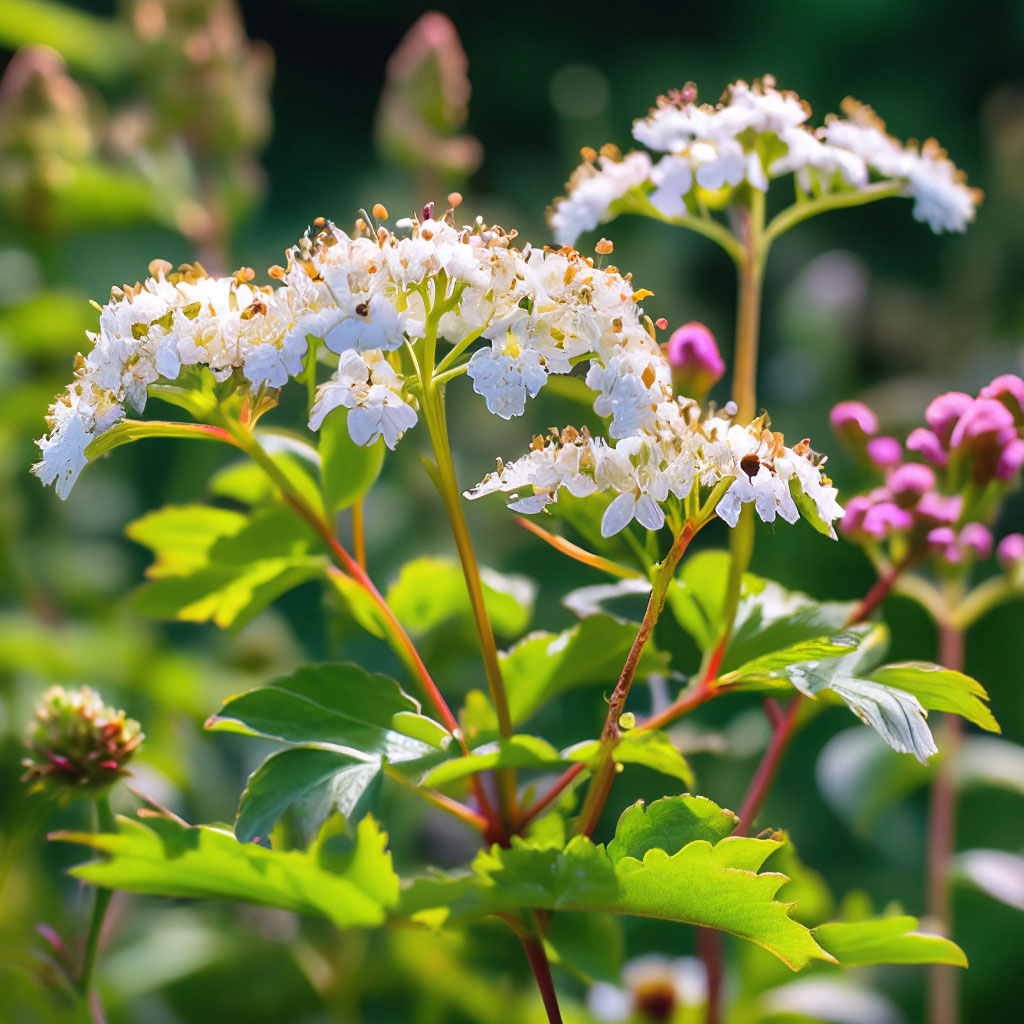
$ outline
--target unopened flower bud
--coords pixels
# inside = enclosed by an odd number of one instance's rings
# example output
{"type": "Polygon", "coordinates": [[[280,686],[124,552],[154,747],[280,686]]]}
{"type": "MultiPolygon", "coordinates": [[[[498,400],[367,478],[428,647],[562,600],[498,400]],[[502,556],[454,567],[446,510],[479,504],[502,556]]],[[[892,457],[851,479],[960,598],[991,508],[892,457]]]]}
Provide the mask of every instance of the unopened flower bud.
{"type": "Polygon", "coordinates": [[[926,524],[932,526],[953,524],[959,519],[962,509],[963,498],[959,495],[944,496],[935,492],[927,492],[920,500],[915,510],[916,515],[926,524]]]}
{"type": "Polygon", "coordinates": [[[936,482],[934,473],[929,467],[919,463],[905,463],[893,469],[887,480],[887,487],[897,504],[906,508],[913,507],[923,494],[933,489],[936,482]]]}
{"type": "Polygon", "coordinates": [[[961,547],[971,549],[975,557],[979,559],[987,559],[991,553],[993,546],[993,538],[990,530],[981,523],[972,522],[964,526],[960,533],[958,540],[961,547]]]}
{"type": "Polygon", "coordinates": [[[910,512],[891,502],[883,502],[873,506],[865,512],[860,531],[875,539],[881,540],[891,532],[897,532],[909,529],[913,523],[913,517],[910,512]]]}
{"type": "Polygon", "coordinates": [[[1000,452],[995,472],[997,478],[1004,481],[1012,480],[1024,464],[1024,439],[1014,437],[1000,452]]]}
{"type": "Polygon", "coordinates": [[[47,690],[37,709],[26,740],[28,756],[21,761],[26,770],[22,778],[54,792],[93,793],[106,787],[126,773],[126,764],[144,738],[138,722],[127,718],[124,711],[107,706],[93,689],[83,686],[79,691],[69,691],[57,686],[47,690]]]}
{"type": "Polygon", "coordinates": [[[843,401],[834,406],[830,414],[830,419],[833,430],[840,439],[853,446],[859,448],[871,437],[878,433],[879,426],[877,415],[866,405],[857,401],[843,401]]]}
{"type": "Polygon", "coordinates": [[[927,461],[931,464],[938,467],[944,467],[948,461],[948,454],[942,442],[937,434],[925,428],[915,428],[907,438],[906,446],[908,450],[917,452],[927,461]]]}
{"type": "Polygon", "coordinates": [[[1007,407],[1013,416],[1018,427],[1024,425],[1024,381],[1021,377],[1011,374],[1005,374],[995,378],[990,384],[981,390],[980,397],[993,399],[997,400],[1007,407]]]}
{"type": "Polygon", "coordinates": [[[866,445],[866,451],[869,458],[875,465],[883,469],[892,467],[899,464],[903,456],[902,446],[895,438],[884,436],[870,438],[866,445]]]}
{"type": "Polygon", "coordinates": [[[1024,566],[1024,534],[1014,533],[1003,537],[998,546],[996,554],[999,562],[1007,572],[1012,572],[1024,566]]]}
{"type": "Polygon", "coordinates": [[[948,441],[954,426],[962,415],[974,402],[970,395],[960,392],[948,392],[936,397],[928,406],[925,412],[925,419],[932,431],[944,442],[948,441]]]}
{"type": "Polygon", "coordinates": [[[698,322],[691,322],[674,331],[667,345],[667,357],[672,370],[676,393],[703,398],[724,375],[725,366],[714,338],[708,328],[698,322]]]}
{"type": "Polygon", "coordinates": [[[849,499],[845,504],[845,513],[840,522],[840,527],[842,532],[849,535],[854,535],[861,531],[866,513],[872,506],[872,502],[868,497],[861,495],[849,499]]]}
{"type": "MultiPolygon", "coordinates": [[[[1004,449],[1018,438],[1013,416],[1007,407],[996,399],[978,398],[967,408],[956,423],[950,436],[950,448],[962,454],[969,454],[970,475],[974,482],[983,485],[998,475],[1004,449]]],[[[1013,465],[1014,455],[1011,451],[1008,463],[1004,470],[1011,478],[1016,469],[1013,465]]]]}

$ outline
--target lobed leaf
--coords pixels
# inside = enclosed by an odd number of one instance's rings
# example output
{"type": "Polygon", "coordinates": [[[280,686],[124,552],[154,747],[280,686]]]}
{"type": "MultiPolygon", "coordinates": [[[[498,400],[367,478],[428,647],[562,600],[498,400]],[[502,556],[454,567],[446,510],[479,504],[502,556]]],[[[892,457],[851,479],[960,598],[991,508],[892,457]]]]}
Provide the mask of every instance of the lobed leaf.
{"type": "Polygon", "coordinates": [[[59,833],[54,838],[89,846],[105,856],[71,870],[73,875],[95,885],[166,897],[234,900],[325,917],[341,928],[380,925],[398,897],[398,880],[385,847],[387,837],[369,816],[358,827],[354,849],[327,869],[318,854],[270,850],[253,843],[242,843],[225,830],[210,826],[192,826],[171,817],[153,816],[140,821],[119,816],[114,833],[59,833]]]}
{"type": "Polygon", "coordinates": [[[925,709],[954,713],[990,732],[1000,732],[1000,728],[988,707],[982,702],[988,700],[988,694],[979,682],[964,674],[929,662],[914,661],[889,664],[875,670],[870,677],[873,681],[913,694],[925,709]]]}
{"type": "Polygon", "coordinates": [[[642,800],[628,807],[619,818],[614,837],[607,847],[608,856],[617,861],[626,855],[640,859],[649,848],[658,847],[670,853],[677,852],[689,843],[700,839],[713,843],[730,836],[740,821],[733,812],[721,808],[708,798],[686,794],[681,796],[663,798],[646,805],[642,800]]]}

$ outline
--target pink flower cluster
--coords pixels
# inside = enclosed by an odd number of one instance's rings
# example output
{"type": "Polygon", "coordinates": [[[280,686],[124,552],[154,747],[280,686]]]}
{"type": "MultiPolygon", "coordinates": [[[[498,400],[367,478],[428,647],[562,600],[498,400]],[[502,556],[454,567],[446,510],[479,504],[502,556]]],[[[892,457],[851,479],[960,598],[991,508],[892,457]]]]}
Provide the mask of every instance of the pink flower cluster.
{"type": "MultiPolygon", "coordinates": [[[[975,397],[956,391],[937,396],[925,410],[926,425],[912,430],[903,445],[894,437],[880,435],[877,415],[866,405],[853,401],[841,402],[832,409],[832,428],[884,479],[884,484],[848,501],[841,529],[849,539],[866,544],[888,543],[906,554],[930,554],[947,566],[961,566],[990,556],[995,542],[986,521],[991,519],[1000,498],[1019,478],[1024,459],[1024,380],[1010,373],[996,378],[975,397]]],[[[1011,534],[1001,540],[996,555],[1007,571],[1024,561],[1024,534],[1011,534]]]]}

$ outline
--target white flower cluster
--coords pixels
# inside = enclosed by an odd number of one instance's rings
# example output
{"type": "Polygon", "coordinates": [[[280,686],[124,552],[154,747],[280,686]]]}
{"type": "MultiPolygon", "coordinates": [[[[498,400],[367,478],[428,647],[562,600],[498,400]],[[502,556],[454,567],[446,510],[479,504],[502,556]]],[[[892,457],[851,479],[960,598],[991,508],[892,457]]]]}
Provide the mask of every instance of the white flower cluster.
{"type": "Polygon", "coordinates": [[[770,523],[778,517],[793,524],[801,517],[801,504],[814,506],[812,515],[835,537],[832,523],[843,515],[835,489],[822,471],[825,459],[811,451],[806,440],[789,449],[780,435],[765,428],[763,417],[748,425],[734,424],[728,414],[713,414],[701,420],[699,407],[685,399],[672,399],[660,405],[652,430],[642,430],[612,443],[569,427],[547,439],[537,435],[528,454],[509,464],[502,463],[465,496],[475,498],[499,491],[513,496],[512,510],[532,515],[558,499],[562,487],[577,498],[603,491],[614,495],[604,512],[601,528],[605,538],[616,534],[634,520],[648,529],[657,530],[666,522],[662,505],[670,495],[684,501],[697,486],[713,487],[725,481],[729,485],[714,509],[731,528],[737,524],[742,505],[751,501],[759,518],[770,523]],[[523,489],[532,487],[532,494],[520,496],[523,489]]]}
{"type": "Polygon", "coordinates": [[[242,270],[232,277],[212,278],[197,264],[172,273],[170,264],[154,260],[145,283],[113,289],[110,302],[102,307],[98,332],[88,335],[94,346],[88,355],[78,357],[74,379],[52,405],[46,418],[51,431],[38,442],[43,458],[32,468],[45,484],[53,483],[59,496],[65,498],[86,461],[85,449],[96,437],[124,417],[126,404],[140,413],[145,407],[149,384],[177,378],[182,366],[207,365],[218,379],[224,379],[239,367],[251,383],[278,387],[301,368],[307,344],[304,332],[297,328],[293,296],[282,289],[276,291],[251,285],[252,271],[242,270]]]}
{"type": "Polygon", "coordinates": [[[198,266],[172,273],[169,265],[155,261],[145,283],[116,291],[102,312],[93,348],[67,390],[50,409],[50,433],[38,442],[43,454],[34,471],[64,498],[85,463],[88,444],[125,415],[125,403],[142,412],[150,383],[176,379],[181,365],[207,365],[220,380],[237,370],[252,386],[278,387],[302,370],[311,336],[339,357],[337,372],[317,389],[309,426],[316,430],[333,408],[347,407],[349,433],[358,444],[370,444],[382,435],[390,448],[417,422],[416,396],[401,374],[395,350],[432,332],[454,344],[489,341],[470,357],[465,369],[491,412],[506,418],[524,413],[526,396],[535,397],[550,373],[569,373],[577,359],[599,358],[588,380],[601,394],[599,411],[613,416],[613,436],[625,436],[652,420],[654,406],[665,399],[670,375],[630,282],[613,268],[601,269],[574,250],[516,249],[515,234],[477,224],[457,229],[450,212],[437,221],[426,211],[423,219],[406,221],[403,234],[363,228],[352,237],[324,220],[288,251],[287,268],[270,268],[281,284],[277,289],[252,286],[251,271],[227,278],[211,278],[198,266]]]}
{"type": "Polygon", "coordinates": [[[933,138],[921,145],[901,143],[886,133],[884,124],[870,108],[850,98],[843,102],[844,119],[831,114],[821,128],[809,128],[810,107],[793,92],[778,90],[769,75],[749,86],[741,80],[729,86],[719,105],[698,105],[693,85],[660,98],[648,116],[634,122],[633,138],[662,157],[656,160],[642,150],[618,157],[613,147],[605,147],[599,159],[592,151],[584,151],[584,161],[567,184],[568,196],[556,200],[548,215],[559,244],[569,244],[612,214],[612,204],[639,187],[663,216],[676,217],[692,211],[694,186],[711,192],[746,184],[765,193],[771,179],[792,173],[805,193],[860,190],[875,182],[893,182],[902,186],[901,194],[914,199],[913,216],[936,231],[964,231],[973,218],[982,193],[966,185],[964,174],[955,167],[933,138]]]}

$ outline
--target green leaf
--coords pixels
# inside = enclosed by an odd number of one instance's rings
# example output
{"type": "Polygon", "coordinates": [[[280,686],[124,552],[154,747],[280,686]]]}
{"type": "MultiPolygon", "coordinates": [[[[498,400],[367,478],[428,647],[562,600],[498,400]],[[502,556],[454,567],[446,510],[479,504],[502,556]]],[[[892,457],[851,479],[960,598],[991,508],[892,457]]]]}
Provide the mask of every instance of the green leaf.
{"type": "MultiPolygon", "coordinates": [[[[694,776],[689,764],[667,734],[660,730],[637,730],[624,733],[614,748],[612,754],[614,761],[621,764],[638,764],[668,776],[682,781],[689,787],[694,786],[694,776]]],[[[593,740],[577,744],[563,752],[572,760],[589,762],[600,750],[600,740],[593,740]]]]}
{"type": "Polygon", "coordinates": [[[1000,728],[988,707],[982,702],[988,700],[988,694],[979,682],[966,675],[932,663],[915,661],[889,664],[875,670],[870,677],[873,681],[913,694],[925,709],[954,713],[990,732],[1000,732],[1000,728]]]}
{"type": "Polygon", "coordinates": [[[828,885],[819,873],[806,865],[800,858],[789,836],[784,831],[777,831],[772,838],[784,840],[783,845],[767,860],[768,867],[789,877],[790,881],[780,890],[780,896],[787,904],[792,904],[791,917],[808,927],[819,924],[833,913],[834,900],[828,885]]]}
{"type": "Polygon", "coordinates": [[[801,641],[789,647],[782,648],[763,655],[719,677],[722,684],[733,685],[740,689],[782,689],[789,690],[792,685],[802,689],[803,680],[808,672],[818,668],[822,660],[841,657],[854,653],[870,627],[862,627],[858,630],[801,641]]]}
{"type": "Polygon", "coordinates": [[[790,492],[801,515],[816,531],[831,539],[836,539],[836,532],[831,522],[822,519],[818,512],[816,503],[813,498],[804,492],[798,479],[792,478],[789,483],[790,492]]]}
{"type": "Polygon", "coordinates": [[[419,758],[446,745],[451,738],[441,725],[420,714],[420,705],[401,690],[398,683],[384,675],[368,673],[355,664],[308,665],[267,685],[228,699],[220,711],[206,723],[209,729],[256,735],[288,743],[313,743],[344,747],[357,753],[381,756],[392,762],[419,758]]]}
{"type": "Polygon", "coordinates": [[[950,940],[938,935],[916,931],[919,920],[909,916],[897,916],[856,922],[834,922],[818,926],[813,933],[818,942],[834,956],[843,967],[863,966],[877,964],[945,964],[962,967],[969,966],[962,950],[950,940]]]}
{"type": "MultiPolygon", "coordinates": [[[[447,877],[439,873],[414,881],[402,893],[402,911],[415,916],[442,909],[455,919],[524,907],[549,910],[573,910],[650,917],[724,930],[759,944],[796,971],[815,959],[832,960],[807,929],[789,917],[789,907],[773,897],[788,880],[783,874],[757,872],[766,858],[783,844],[776,840],[727,837],[714,843],[698,838],[670,855],[665,849],[645,846],[645,833],[651,842],[657,839],[661,816],[650,821],[627,812],[618,844],[607,851],[585,837],[575,836],[564,849],[538,848],[518,838],[506,849],[496,846],[477,855],[471,872],[447,877]]],[[[712,807],[696,811],[694,829],[725,827],[712,807]]],[[[679,827],[668,830],[671,837],[685,835],[685,809],[679,827]]]]}
{"type": "Polygon", "coordinates": [[[222,431],[202,424],[194,424],[165,421],[146,421],[124,420],[99,435],[87,446],[85,453],[90,462],[119,446],[140,440],[157,437],[171,437],[185,439],[226,442],[222,431]]]}
{"type": "MultiPolygon", "coordinates": [[[[610,692],[614,686],[636,635],[636,627],[607,616],[591,616],[559,634],[538,631],[530,634],[500,657],[513,720],[519,722],[526,720],[544,703],[563,692],[588,685],[602,685],[610,692]]],[[[653,673],[665,672],[669,657],[648,644],[637,668],[636,678],[641,679],[653,673]]]]}
{"type": "Polygon", "coordinates": [[[647,805],[641,800],[627,808],[620,817],[613,840],[608,844],[607,853],[615,861],[627,856],[641,859],[646,850],[658,847],[671,854],[676,853],[689,843],[698,840],[716,843],[730,835],[739,823],[738,817],[731,811],[723,809],[705,797],[687,794],[659,799],[647,805]]]}
{"type": "MultiPolygon", "coordinates": [[[[472,611],[462,568],[456,560],[440,557],[421,557],[403,565],[397,580],[388,588],[386,599],[397,618],[410,633],[423,634],[449,620],[459,618],[471,621],[472,611]]],[[[528,578],[520,576],[506,576],[484,568],[482,575],[484,602],[494,630],[504,636],[519,635],[529,625],[536,588],[528,578]]]]}
{"type": "MultiPolygon", "coordinates": [[[[261,467],[248,459],[231,463],[219,470],[211,479],[208,486],[211,494],[232,499],[241,503],[253,506],[267,503],[275,499],[278,493],[277,488],[261,467]]],[[[298,494],[313,508],[319,511],[323,508],[319,485],[312,474],[319,463],[312,463],[292,450],[282,449],[271,454],[272,460],[298,494]]],[[[309,448],[312,455],[316,457],[315,449],[309,448]]]]}
{"type": "Polygon", "coordinates": [[[239,901],[325,917],[340,927],[375,926],[384,922],[386,909],[398,901],[398,880],[385,847],[387,837],[369,816],[358,827],[355,847],[345,860],[333,862],[328,871],[318,856],[309,853],[273,851],[252,843],[241,843],[226,830],[210,826],[191,826],[171,817],[149,816],[141,821],[119,817],[114,833],[60,833],[53,838],[89,846],[106,856],[73,869],[72,874],[94,885],[172,898],[222,899],[239,901]]]}
{"type": "Polygon", "coordinates": [[[223,628],[240,627],[283,593],[321,574],[324,563],[321,556],[307,554],[315,536],[306,524],[279,505],[248,515],[197,504],[168,507],[147,515],[129,525],[126,535],[155,552],[156,560],[147,572],[151,581],[137,590],[133,598],[134,608],[152,617],[197,622],[211,621],[223,628]]]}
{"type": "Polygon", "coordinates": [[[367,760],[344,751],[325,747],[296,746],[273,754],[264,761],[249,778],[239,804],[235,833],[240,843],[268,837],[277,821],[288,808],[299,804],[305,832],[314,834],[336,806],[347,821],[357,816],[373,786],[381,777],[380,759],[367,760]]]}
{"type": "Polygon", "coordinates": [[[600,980],[615,984],[620,982],[625,949],[625,941],[621,921],[609,915],[565,912],[550,916],[545,936],[546,942],[559,962],[568,965],[583,973],[588,980],[600,980]]]}
{"type": "Polygon", "coordinates": [[[348,409],[337,408],[327,416],[319,432],[319,448],[321,464],[321,484],[325,508],[330,516],[365,496],[376,480],[383,464],[385,446],[382,437],[370,446],[358,446],[351,439],[347,424],[348,409]]]}
{"type": "Polygon", "coordinates": [[[470,754],[444,763],[431,770],[422,781],[423,785],[436,787],[480,771],[496,768],[545,768],[564,763],[565,760],[551,744],[541,738],[525,735],[516,735],[475,748],[470,754]]]}

